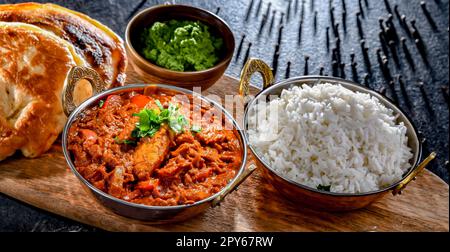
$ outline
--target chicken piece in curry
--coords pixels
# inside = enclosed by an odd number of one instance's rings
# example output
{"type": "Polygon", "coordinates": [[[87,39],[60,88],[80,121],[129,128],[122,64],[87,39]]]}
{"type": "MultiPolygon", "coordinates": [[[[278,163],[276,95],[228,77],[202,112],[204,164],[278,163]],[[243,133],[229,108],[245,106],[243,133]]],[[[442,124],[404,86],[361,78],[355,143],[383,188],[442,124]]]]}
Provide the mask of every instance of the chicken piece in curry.
{"type": "Polygon", "coordinates": [[[84,112],[74,122],[69,130],[68,147],[77,171],[87,180],[97,188],[115,197],[131,202],[148,205],[165,206],[191,204],[214,195],[225,187],[236,175],[242,163],[243,150],[235,128],[231,130],[222,127],[227,120],[223,114],[221,120],[216,120],[217,108],[193,104],[192,96],[187,94],[189,102],[183,102],[172,99],[177,93],[162,89],[153,89],[144,93],[132,92],[109,96],[84,112]],[[199,108],[202,116],[208,113],[213,114],[206,120],[202,120],[195,126],[192,112],[195,105],[199,108]]]}

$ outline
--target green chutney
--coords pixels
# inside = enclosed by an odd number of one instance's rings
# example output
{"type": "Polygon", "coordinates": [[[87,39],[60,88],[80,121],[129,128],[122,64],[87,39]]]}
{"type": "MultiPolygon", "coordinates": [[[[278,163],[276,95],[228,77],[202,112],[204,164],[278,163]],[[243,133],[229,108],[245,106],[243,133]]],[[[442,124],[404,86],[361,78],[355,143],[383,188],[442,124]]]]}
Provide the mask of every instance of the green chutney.
{"type": "Polygon", "coordinates": [[[155,22],[150,28],[145,28],[141,35],[142,45],[141,53],[146,59],[159,66],[176,71],[199,71],[213,67],[219,60],[220,53],[223,46],[223,42],[222,38],[215,37],[208,31],[209,27],[198,21],[187,21],[172,20],[165,22],[155,22]]]}

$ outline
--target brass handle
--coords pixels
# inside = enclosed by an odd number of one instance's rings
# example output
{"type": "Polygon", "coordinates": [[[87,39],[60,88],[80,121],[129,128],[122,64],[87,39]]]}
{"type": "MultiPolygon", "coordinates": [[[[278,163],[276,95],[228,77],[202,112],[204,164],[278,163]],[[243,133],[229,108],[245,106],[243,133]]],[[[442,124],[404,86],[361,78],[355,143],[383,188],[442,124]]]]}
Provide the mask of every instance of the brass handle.
{"type": "Polygon", "coordinates": [[[103,91],[107,86],[107,85],[101,78],[95,70],[85,67],[75,66],[70,69],[67,75],[64,85],[62,95],[62,102],[64,113],[68,116],[75,110],[76,106],[74,102],[73,97],[74,90],[78,82],[82,80],[87,80],[92,85],[93,95],[97,94],[103,91]]]}
{"type": "Polygon", "coordinates": [[[215,198],[212,202],[212,207],[214,207],[219,206],[221,202],[225,199],[226,196],[232,192],[232,191],[237,190],[238,186],[250,176],[257,167],[254,163],[253,163],[248,166],[248,168],[244,169],[243,173],[224,191],[215,198]]]}
{"type": "Polygon", "coordinates": [[[248,97],[249,93],[249,84],[251,77],[255,72],[259,72],[262,76],[263,80],[263,89],[264,89],[272,85],[274,81],[274,77],[271,68],[263,61],[259,59],[251,58],[246,63],[243,68],[241,72],[240,78],[239,93],[243,98],[248,97]]]}
{"type": "Polygon", "coordinates": [[[431,161],[436,157],[436,153],[434,152],[433,152],[425,159],[416,167],[415,167],[413,171],[395,187],[392,192],[393,195],[401,194],[402,190],[404,190],[408,184],[418,176],[424,169],[428,164],[431,161]]]}

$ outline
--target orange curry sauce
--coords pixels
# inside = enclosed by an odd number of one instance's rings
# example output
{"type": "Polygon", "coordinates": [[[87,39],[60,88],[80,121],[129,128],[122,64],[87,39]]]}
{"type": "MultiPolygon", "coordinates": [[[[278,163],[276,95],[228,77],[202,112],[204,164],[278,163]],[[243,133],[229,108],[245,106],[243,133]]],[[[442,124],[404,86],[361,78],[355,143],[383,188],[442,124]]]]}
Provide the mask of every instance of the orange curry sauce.
{"type": "MultiPolygon", "coordinates": [[[[216,115],[211,116],[209,121],[201,120],[201,130],[197,132],[191,131],[187,126],[182,133],[175,133],[168,125],[162,124],[160,128],[152,137],[148,136],[136,139],[130,136],[139,121],[139,116],[132,116],[145,108],[151,109],[155,108],[155,101],[159,100],[163,107],[167,108],[173,96],[179,94],[166,90],[154,88],[145,90],[145,95],[136,91],[115,95],[110,95],[101,107],[96,104],[82,113],[71,126],[68,138],[68,148],[75,166],[79,173],[92,184],[99,189],[115,197],[128,201],[141,204],[162,206],[190,204],[208,197],[220,191],[237,174],[242,162],[242,149],[236,130],[227,130],[217,126],[225,125],[225,115],[222,115],[222,120],[214,120],[216,115]],[[134,140],[135,144],[127,144],[116,140],[134,140]]],[[[218,109],[194,104],[191,95],[184,95],[189,98],[189,103],[179,101],[180,111],[189,122],[193,121],[192,115],[193,107],[197,106],[202,115],[218,109]]]]}

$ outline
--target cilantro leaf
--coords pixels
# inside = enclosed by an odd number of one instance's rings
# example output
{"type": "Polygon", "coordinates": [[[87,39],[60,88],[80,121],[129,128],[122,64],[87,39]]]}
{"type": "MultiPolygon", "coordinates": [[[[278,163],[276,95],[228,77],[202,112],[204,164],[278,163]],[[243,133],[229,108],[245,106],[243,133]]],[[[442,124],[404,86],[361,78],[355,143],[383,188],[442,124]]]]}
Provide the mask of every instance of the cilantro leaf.
{"type": "Polygon", "coordinates": [[[169,125],[172,130],[177,133],[179,133],[183,131],[184,125],[185,127],[188,123],[186,119],[183,115],[179,115],[175,113],[169,116],[169,125]]]}
{"type": "Polygon", "coordinates": [[[139,138],[141,138],[147,136],[152,136],[158,131],[163,120],[160,116],[160,114],[158,111],[151,109],[143,109],[138,113],[133,114],[133,116],[137,116],[140,118],[138,123],[136,123],[136,127],[133,131],[132,133],[132,137],[139,138]]]}
{"type": "Polygon", "coordinates": [[[183,131],[185,126],[188,125],[188,121],[183,115],[178,112],[178,107],[170,103],[168,108],[164,109],[161,104],[158,100],[155,101],[160,108],[160,112],[154,109],[148,109],[144,108],[138,113],[133,114],[133,116],[138,116],[140,121],[136,124],[136,128],[132,131],[131,136],[134,138],[141,138],[147,136],[152,137],[160,128],[161,124],[167,123],[172,130],[177,134],[183,131]]]}
{"type": "Polygon", "coordinates": [[[104,105],[105,101],[104,100],[100,100],[98,104],[99,108],[102,108],[104,105]]]}

